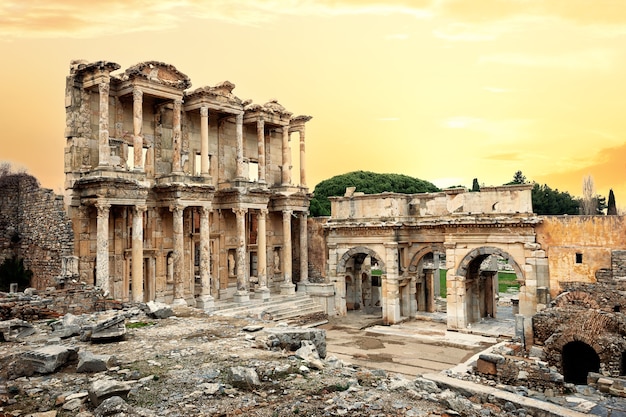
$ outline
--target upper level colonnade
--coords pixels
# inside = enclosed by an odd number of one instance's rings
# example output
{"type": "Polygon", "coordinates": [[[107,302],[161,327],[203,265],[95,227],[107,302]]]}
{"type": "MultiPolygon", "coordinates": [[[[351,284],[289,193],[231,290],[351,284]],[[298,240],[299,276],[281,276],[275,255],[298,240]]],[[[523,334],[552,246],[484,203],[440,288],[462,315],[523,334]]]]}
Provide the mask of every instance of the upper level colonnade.
{"type": "Polygon", "coordinates": [[[171,65],[154,61],[144,62],[133,66],[118,75],[119,65],[108,61],[93,62],[73,61],[66,89],[66,111],[69,115],[65,135],[68,141],[66,149],[65,172],[77,174],[68,176],[69,183],[80,178],[79,172],[102,171],[124,171],[136,174],[149,182],[156,182],[160,178],[188,176],[197,181],[216,186],[234,181],[251,181],[272,186],[287,186],[299,180],[298,186],[306,188],[305,163],[305,125],[311,116],[294,116],[274,99],[263,105],[241,100],[232,93],[235,85],[228,81],[190,91],[191,80],[171,65]],[[300,178],[292,178],[291,134],[297,132],[299,136],[300,178]],[[98,147],[89,146],[89,141],[97,141],[98,147]]]}

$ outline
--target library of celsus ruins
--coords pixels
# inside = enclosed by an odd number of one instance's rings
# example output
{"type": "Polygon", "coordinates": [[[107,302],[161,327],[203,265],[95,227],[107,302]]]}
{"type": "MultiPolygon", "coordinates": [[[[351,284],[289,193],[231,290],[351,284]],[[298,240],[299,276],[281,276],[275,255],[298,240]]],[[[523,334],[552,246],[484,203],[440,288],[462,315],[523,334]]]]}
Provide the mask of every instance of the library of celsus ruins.
{"type": "Polygon", "coordinates": [[[234,84],[226,81],[215,86],[191,89],[191,80],[173,66],[159,62],[142,62],[119,73],[119,64],[106,61],[91,62],[73,61],[66,82],[65,206],[73,225],[77,272],[81,281],[99,286],[112,298],[133,301],[156,301],[210,308],[215,299],[232,299],[243,303],[253,297],[265,299],[273,292],[295,294],[293,271],[297,271],[297,280],[307,282],[307,251],[306,228],[309,200],[305,174],[305,125],[310,116],[295,116],[275,100],[261,105],[242,100],[233,94],[234,84]],[[292,176],[292,136],[299,136],[300,172],[292,176]]]}

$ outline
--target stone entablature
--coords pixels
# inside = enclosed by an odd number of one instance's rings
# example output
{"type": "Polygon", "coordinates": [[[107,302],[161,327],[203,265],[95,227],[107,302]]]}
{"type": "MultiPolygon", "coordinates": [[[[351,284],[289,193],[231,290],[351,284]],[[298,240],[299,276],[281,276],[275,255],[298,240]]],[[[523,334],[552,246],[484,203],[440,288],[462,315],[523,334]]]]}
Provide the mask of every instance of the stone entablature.
{"type": "Polygon", "coordinates": [[[463,221],[461,216],[467,216],[464,221],[471,222],[483,220],[489,222],[511,222],[511,216],[522,217],[533,217],[531,195],[532,184],[496,187],[483,187],[480,192],[468,192],[464,189],[451,189],[438,193],[410,194],[386,193],[371,195],[350,191],[343,197],[330,197],[331,205],[331,220],[368,219],[383,219],[387,221],[394,219],[401,221],[411,217],[416,222],[424,218],[436,217],[436,224],[443,224],[449,216],[449,222],[463,221]]]}
{"type": "Polygon", "coordinates": [[[234,84],[228,81],[190,91],[191,79],[171,65],[155,61],[142,62],[117,74],[120,65],[105,61],[90,63],[76,60],[71,65],[66,87],[65,205],[74,225],[75,250],[81,281],[101,287],[106,295],[121,300],[144,301],[153,300],[210,307],[214,298],[233,298],[244,303],[252,295],[267,299],[271,290],[291,293],[295,292],[294,276],[306,282],[308,270],[306,228],[309,199],[304,170],[304,130],[310,116],[295,116],[274,100],[260,106],[233,95],[234,84]],[[291,173],[291,133],[298,133],[300,141],[300,177],[293,179],[291,173]]]}

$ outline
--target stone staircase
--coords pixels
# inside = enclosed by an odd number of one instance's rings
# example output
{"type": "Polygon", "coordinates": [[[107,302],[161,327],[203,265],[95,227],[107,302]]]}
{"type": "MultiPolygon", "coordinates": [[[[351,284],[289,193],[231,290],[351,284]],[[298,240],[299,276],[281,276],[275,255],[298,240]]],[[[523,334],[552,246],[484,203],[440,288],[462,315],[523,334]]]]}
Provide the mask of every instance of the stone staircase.
{"type": "Polygon", "coordinates": [[[305,294],[303,295],[283,296],[276,294],[272,294],[270,300],[264,300],[252,299],[246,303],[224,302],[216,302],[212,314],[216,315],[234,317],[252,317],[265,320],[282,321],[290,321],[305,316],[318,313],[323,315],[324,309],[310,297],[305,294]]]}

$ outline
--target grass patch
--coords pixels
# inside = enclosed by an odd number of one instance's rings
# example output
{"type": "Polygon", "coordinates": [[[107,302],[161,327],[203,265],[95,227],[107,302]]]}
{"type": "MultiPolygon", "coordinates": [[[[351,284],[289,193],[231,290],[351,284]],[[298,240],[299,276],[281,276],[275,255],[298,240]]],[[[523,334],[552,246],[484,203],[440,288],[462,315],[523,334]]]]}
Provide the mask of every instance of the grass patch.
{"type": "Polygon", "coordinates": [[[152,322],[129,322],[125,324],[125,327],[128,329],[134,329],[141,328],[149,326],[156,324],[152,322]]]}
{"type": "Polygon", "coordinates": [[[498,272],[498,292],[505,293],[509,291],[509,289],[514,289],[519,291],[520,284],[517,280],[517,275],[513,272],[498,272]]]}
{"type": "MultiPolygon", "coordinates": [[[[498,272],[498,291],[502,293],[509,292],[510,288],[519,291],[520,285],[514,272],[498,272]]],[[[440,297],[446,298],[446,278],[447,270],[440,269],[440,297]]]]}

